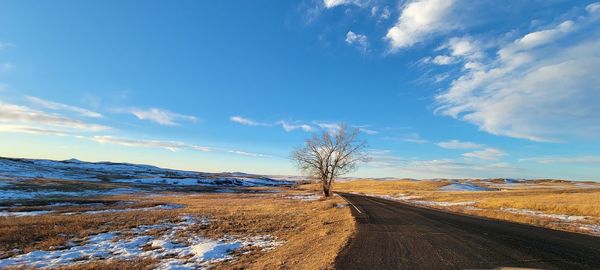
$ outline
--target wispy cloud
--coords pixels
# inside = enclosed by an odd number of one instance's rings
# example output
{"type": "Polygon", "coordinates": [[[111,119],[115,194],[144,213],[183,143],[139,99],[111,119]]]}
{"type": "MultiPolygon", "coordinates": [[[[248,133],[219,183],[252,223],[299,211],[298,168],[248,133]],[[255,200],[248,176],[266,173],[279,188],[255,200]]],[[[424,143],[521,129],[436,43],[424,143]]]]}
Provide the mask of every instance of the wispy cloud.
{"type": "Polygon", "coordinates": [[[163,148],[174,152],[188,147],[189,146],[181,142],[171,141],[145,140],[130,139],[126,138],[121,138],[110,136],[94,136],[90,138],[96,142],[103,143],[108,143],[126,146],[137,147],[150,147],[163,148]]]}
{"type": "Polygon", "coordinates": [[[600,103],[600,78],[594,68],[600,66],[600,46],[597,23],[600,18],[600,11],[595,7],[596,3],[586,6],[587,13],[570,20],[564,20],[560,22],[523,35],[506,44],[498,44],[496,50],[489,57],[481,57],[483,51],[474,40],[457,39],[446,48],[462,63],[460,76],[453,81],[449,88],[436,96],[437,106],[436,112],[475,124],[482,130],[492,134],[539,141],[560,141],[570,138],[591,138],[600,133],[600,107],[596,105],[600,103]]]}
{"type": "Polygon", "coordinates": [[[358,128],[360,132],[362,132],[368,135],[375,135],[379,134],[379,131],[374,130],[369,128],[366,126],[355,126],[355,128],[358,128]]]}
{"type": "Polygon", "coordinates": [[[482,148],[485,146],[484,145],[471,142],[465,142],[457,140],[449,140],[451,141],[446,141],[437,143],[438,146],[443,148],[450,149],[473,149],[482,148]]]}
{"type": "Polygon", "coordinates": [[[323,0],[323,6],[326,8],[333,8],[338,6],[349,5],[363,6],[364,5],[369,1],[367,0],[323,0]]]}
{"type": "Polygon", "coordinates": [[[407,176],[410,175],[419,175],[422,177],[442,177],[446,178],[453,177],[461,178],[474,177],[478,178],[483,177],[505,177],[508,175],[523,174],[522,169],[505,162],[499,162],[484,160],[474,160],[438,159],[432,159],[426,160],[411,158],[405,158],[394,155],[391,150],[381,150],[373,149],[368,152],[371,159],[365,166],[379,170],[390,171],[397,175],[407,176]]]}
{"type": "Polygon", "coordinates": [[[420,134],[415,132],[416,133],[410,133],[397,136],[389,136],[382,138],[385,140],[394,141],[407,142],[421,144],[428,143],[428,140],[422,138],[420,134]]]}
{"type": "Polygon", "coordinates": [[[485,160],[497,160],[501,158],[502,157],[507,155],[507,153],[499,149],[493,148],[484,148],[486,149],[461,154],[465,157],[469,158],[473,158],[485,160]]]}
{"type": "Polygon", "coordinates": [[[32,109],[28,107],[12,104],[4,103],[0,101],[0,121],[11,123],[24,123],[33,124],[37,126],[45,126],[46,125],[78,130],[83,131],[98,131],[110,129],[109,127],[97,124],[89,123],[83,121],[45,112],[32,109]]]}
{"type": "Polygon", "coordinates": [[[389,42],[392,51],[411,46],[423,40],[431,34],[451,29],[457,26],[448,21],[447,16],[450,12],[455,2],[454,0],[416,0],[410,2],[403,7],[399,18],[396,24],[388,30],[386,38],[389,42]]]}
{"type": "Polygon", "coordinates": [[[179,125],[183,122],[196,122],[199,120],[194,116],[187,115],[175,113],[168,110],[155,108],[151,108],[149,109],[131,109],[129,112],[136,116],[138,119],[151,121],[157,123],[161,125],[174,126],[179,125]]]}
{"type": "Polygon", "coordinates": [[[326,130],[331,133],[336,133],[341,129],[341,125],[340,123],[324,122],[315,122],[316,125],[322,129],[326,130]]]}
{"type": "Polygon", "coordinates": [[[240,124],[250,126],[270,126],[270,124],[258,122],[254,120],[247,118],[239,116],[232,116],[231,118],[230,116],[230,121],[240,124]]]}
{"type": "Polygon", "coordinates": [[[354,45],[355,46],[363,52],[367,52],[368,48],[368,39],[366,35],[360,34],[355,33],[351,31],[347,31],[345,42],[350,45],[354,45]]]}
{"type": "Polygon", "coordinates": [[[315,131],[315,128],[307,124],[292,124],[285,121],[278,121],[277,123],[281,125],[284,130],[288,132],[293,131],[297,129],[300,129],[306,132],[311,132],[315,131]]]}
{"type": "Polygon", "coordinates": [[[589,165],[600,164],[600,156],[587,155],[585,156],[567,156],[559,157],[555,156],[541,157],[528,158],[520,159],[519,162],[527,162],[531,161],[543,164],[587,164],[589,165]]]}
{"type": "Polygon", "coordinates": [[[257,157],[265,158],[267,157],[271,157],[271,156],[263,154],[250,152],[235,150],[230,150],[227,152],[231,153],[244,156],[257,157]]]}
{"type": "MultiPolygon", "coordinates": [[[[281,120],[274,122],[263,122],[240,116],[232,116],[229,121],[243,125],[257,127],[281,127],[284,131],[289,132],[300,130],[306,132],[315,132],[320,130],[324,130],[333,133],[337,133],[341,128],[341,123],[331,122],[313,121],[312,123],[308,123],[300,121],[293,121],[281,120]]],[[[378,134],[378,131],[368,128],[368,126],[353,126],[351,127],[359,129],[359,131],[369,135],[374,135],[378,134]]]]}
{"type": "Polygon", "coordinates": [[[67,131],[47,128],[42,128],[23,125],[8,125],[0,124],[0,132],[23,133],[31,134],[46,135],[62,136],[63,137],[68,136],[72,136],[76,137],[79,136],[67,131]]]}
{"type": "Polygon", "coordinates": [[[26,99],[32,103],[40,106],[47,109],[74,112],[83,116],[95,118],[102,118],[102,114],[86,109],[79,107],[42,99],[38,97],[30,96],[26,96],[26,99]]]}

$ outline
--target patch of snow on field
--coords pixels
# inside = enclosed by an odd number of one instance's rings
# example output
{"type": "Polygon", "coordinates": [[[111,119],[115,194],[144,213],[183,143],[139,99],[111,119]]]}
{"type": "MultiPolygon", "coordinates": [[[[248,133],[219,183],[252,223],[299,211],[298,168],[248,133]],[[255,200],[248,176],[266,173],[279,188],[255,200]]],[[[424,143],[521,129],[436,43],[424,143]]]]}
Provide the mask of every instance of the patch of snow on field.
{"type": "Polygon", "coordinates": [[[208,268],[211,263],[232,259],[231,252],[247,246],[255,246],[267,250],[282,244],[270,236],[238,238],[228,237],[218,240],[213,240],[196,236],[178,237],[195,224],[209,224],[209,220],[205,218],[198,219],[186,214],[179,223],[166,223],[139,226],[128,231],[100,233],[89,237],[85,244],[63,250],[43,251],[35,251],[0,260],[0,268],[15,266],[29,266],[39,268],[50,268],[88,262],[99,259],[129,259],[142,257],[155,258],[158,262],[156,269],[197,269],[208,268]],[[160,235],[148,235],[149,231],[160,229],[167,230],[160,235]],[[126,239],[117,239],[118,235],[134,235],[126,239]],[[152,246],[152,250],[144,249],[148,246],[152,246]]]}
{"type": "Polygon", "coordinates": [[[85,214],[92,214],[115,213],[127,212],[136,211],[147,211],[162,210],[166,210],[179,209],[184,207],[184,205],[176,204],[166,204],[164,205],[159,205],[151,207],[135,208],[114,209],[96,210],[87,211],[79,212],[74,212],[64,213],[64,215],[85,214]]]}
{"type": "Polygon", "coordinates": [[[38,199],[40,198],[59,197],[87,197],[100,196],[113,195],[135,193],[142,192],[138,189],[128,188],[115,188],[117,189],[101,190],[91,190],[78,192],[70,191],[43,190],[31,191],[18,190],[6,189],[0,189],[0,201],[7,200],[38,199]]]}
{"type": "Polygon", "coordinates": [[[52,213],[53,211],[44,210],[41,210],[37,211],[31,211],[15,212],[1,211],[0,213],[0,217],[14,217],[33,216],[42,215],[52,213]]]}
{"type": "Polygon", "coordinates": [[[585,220],[590,218],[591,217],[585,216],[577,216],[562,214],[549,214],[539,211],[531,210],[527,209],[505,208],[501,208],[501,210],[507,212],[517,214],[534,216],[548,218],[555,219],[568,222],[585,220]]]}
{"type": "Polygon", "coordinates": [[[468,183],[453,183],[439,188],[439,190],[446,191],[488,191],[493,190],[493,189],[472,184],[468,183]]]}
{"type": "Polygon", "coordinates": [[[320,197],[322,196],[315,194],[300,194],[296,195],[286,196],[287,199],[291,199],[305,201],[316,201],[322,198],[320,197]]]}

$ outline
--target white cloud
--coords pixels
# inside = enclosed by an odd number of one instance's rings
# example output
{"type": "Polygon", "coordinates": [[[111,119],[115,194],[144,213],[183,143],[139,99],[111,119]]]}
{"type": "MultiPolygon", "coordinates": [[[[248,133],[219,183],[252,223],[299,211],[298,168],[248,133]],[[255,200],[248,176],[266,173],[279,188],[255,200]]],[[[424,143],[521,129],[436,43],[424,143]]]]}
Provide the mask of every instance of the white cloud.
{"type": "Polygon", "coordinates": [[[354,45],[360,49],[361,51],[366,52],[368,48],[368,40],[366,35],[358,34],[355,33],[351,31],[347,31],[345,42],[350,45],[354,45]]]}
{"type": "Polygon", "coordinates": [[[528,50],[544,45],[548,44],[559,39],[576,30],[575,24],[572,20],[567,20],[556,26],[550,29],[532,32],[525,35],[519,39],[515,40],[512,44],[503,48],[498,52],[499,56],[505,60],[508,60],[516,55],[520,52],[528,50]]]}
{"type": "Polygon", "coordinates": [[[213,151],[215,148],[210,147],[194,145],[176,141],[152,140],[136,139],[120,137],[108,136],[93,136],[88,138],[92,140],[101,143],[107,143],[131,147],[139,147],[158,148],[162,148],[174,152],[185,149],[189,149],[194,150],[205,152],[213,151]]]}
{"type": "Polygon", "coordinates": [[[453,81],[448,89],[435,97],[438,104],[436,112],[472,123],[488,133],[538,141],[558,141],[572,137],[597,138],[596,134],[600,134],[600,92],[600,78],[597,74],[596,67],[600,66],[600,42],[598,28],[594,28],[595,18],[582,16],[576,21],[566,21],[548,29],[529,33],[509,44],[498,49],[496,58],[489,61],[469,60],[475,68],[463,70],[462,75],[453,81]],[[570,39],[566,45],[560,41],[581,29],[586,29],[586,35],[570,39]]]}
{"type": "Polygon", "coordinates": [[[439,65],[448,65],[453,63],[455,59],[451,56],[441,55],[437,55],[432,61],[431,59],[432,63],[439,65]]]}
{"type": "Polygon", "coordinates": [[[591,14],[599,13],[600,11],[600,2],[597,2],[590,4],[587,6],[586,7],[586,11],[587,11],[591,14]]]}
{"type": "Polygon", "coordinates": [[[465,142],[457,140],[449,140],[451,141],[446,141],[437,143],[438,146],[443,148],[450,149],[475,149],[484,147],[484,145],[471,142],[465,142]]]}
{"type": "Polygon", "coordinates": [[[351,5],[362,6],[366,4],[365,2],[367,1],[363,0],[323,0],[323,6],[326,8],[333,8],[339,6],[347,5],[351,5]]]}
{"type": "Polygon", "coordinates": [[[455,1],[453,0],[415,0],[405,5],[397,22],[393,27],[388,30],[386,37],[390,44],[392,51],[411,46],[422,41],[430,35],[434,33],[445,31],[455,26],[447,20],[447,15],[450,13],[455,1]]]}
{"type": "Polygon", "coordinates": [[[503,151],[499,149],[493,148],[486,148],[482,150],[465,153],[463,155],[464,157],[481,159],[484,160],[496,160],[502,157],[508,155],[503,151]]]}
{"type": "Polygon", "coordinates": [[[163,109],[151,108],[146,110],[138,109],[132,109],[129,111],[139,119],[151,121],[162,125],[166,125],[170,126],[179,125],[181,121],[192,122],[197,122],[198,119],[194,116],[180,114],[176,113],[163,109]]]}
{"type": "Polygon", "coordinates": [[[531,161],[543,164],[600,164],[600,156],[567,156],[565,157],[539,157],[520,159],[519,162],[524,162],[531,161]]]}
{"type": "Polygon", "coordinates": [[[258,124],[255,121],[245,118],[238,116],[232,116],[231,118],[230,116],[230,121],[244,125],[255,126],[258,124]]]}
{"type": "Polygon", "coordinates": [[[282,120],[283,121],[279,121],[276,123],[280,124],[285,131],[288,132],[298,129],[300,129],[306,132],[311,132],[315,130],[316,129],[311,126],[306,124],[291,124],[287,122],[282,120]]]}
{"type": "Polygon", "coordinates": [[[172,141],[145,140],[141,140],[125,138],[121,138],[110,136],[94,136],[90,138],[94,141],[101,143],[108,143],[126,146],[135,147],[148,147],[163,148],[174,152],[188,147],[186,144],[180,142],[172,141]]]}
{"type": "Polygon", "coordinates": [[[386,6],[382,8],[381,8],[378,6],[373,6],[370,11],[370,15],[371,17],[375,17],[377,18],[377,22],[379,23],[388,19],[391,15],[389,8],[386,6]]]}
{"type": "Polygon", "coordinates": [[[505,162],[500,162],[476,160],[477,161],[467,160],[441,159],[419,160],[399,157],[394,155],[388,150],[369,151],[371,160],[365,167],[376,169],[379,172],[384,172],[403,177],[418,177],[423,178],[427,177],[434,178],[478,178],[501,177],[512,177],[518,174],[522,176],[524,173],[521,169],[505,162]]]}
{"type": "Polygon", "coordinates": [[[318,122],[317,122],[315,124],[321,128],[331,133],[337,133],[341,128],[341,124],[339,123],[318,122]]]}
{"type": "Polygon", "coordinates": [[[380,15],[380,19],[383,20],[388,20],[391,15],[390,11],[389,11],[388,7],[384,7],[384,8],[381,13],[380,15]]]}
{"type": "Polygon", "coordinates": [[[67,131],[52,129],[35,127],[22,125],[0,125],[0,132],[24,133],[31,134],[47,135],[64,136],[77,136],[67,131]]]}
{"type": "Polygon", "coordinates": [[[378,131],[366,128],[367,127],[358,127],[359,131],[369,135],[375,135],[379,133],[378,131]]]}
{"type": "Polygon", "coordinates": [[[271,157],[268,155],[258,153],[254,153],[250,152],[235,150],[230,150],[227,152],[234,154],[245,156],[256,157],[271,157]]]}
{"type": "Polygon", "coordinates": [[[102,114],[86,109],[82,108],[61,103],[51,101],[32,96],[26,96],[27,100],[35,104],[43,107],[47,109],[56,110],[68,111],[77,113],[83,116],[95,118],[102,118],[102,114]]]}
{"type": "Polygon", "coordinates": [[[38,126],[52,126],[78,130],[83,131],[97,131],[110,129],[109,127],[101,125],[89,123],[59,115],[47,113],[42,111],[35,110],[28,107],[0,102],[0,121],[11,123],[26,123],[38,126]]]}

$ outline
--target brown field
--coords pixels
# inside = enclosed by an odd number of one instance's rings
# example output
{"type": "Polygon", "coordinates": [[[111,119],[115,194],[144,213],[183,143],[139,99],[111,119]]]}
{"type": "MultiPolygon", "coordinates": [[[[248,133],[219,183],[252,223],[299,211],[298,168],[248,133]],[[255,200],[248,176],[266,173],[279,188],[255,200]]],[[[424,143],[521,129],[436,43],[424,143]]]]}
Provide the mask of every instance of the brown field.
{"type": "MultiPolygon", "coordinates": [[[[335,207],[345,202],[339,198],[332,198],[327,200],[305,201],[285,198],[298,192],[291,190],[285,193],[251,194],[209,194],[145,197],[126,195],[93,199],[105,203],[126,201],[131,203],[124,205],[111,205],[104,208],[132,208],[147,207],[163,204],[183,204],[185,208],[169,210],[151,211],[137,211],[88,215],[61,215],[53,214],[34,216],[0,218],[0,259],[36,250],[50,250],[64,248],[68,241],[83,241],[86,237],[94,234],[131,228],[145,224],[156,224],[165,220],[176,220],[183,214],[207,217],[211,220],[207,226],[191,226],[190,234],[216,239],[226,236],[250,236],[271,235],[284,243],[271,251],[262,251],[258,249],[244,248],[244,254],[236,254],[235,259],[214,264],[214,269],[262,269],[269,268],[292,269],[330,269],[337,254],[355,230],[355,224],[348,207],[335,207]]],[[[103,260],[66,266],[61,269],[147,269],[156,264],[154,260],[141,258],[137,260],[103,260]]],[[[52,209],[58,213],[89,210],[82,206],[72,206],[52,209]]],[[[20,211],[48,210],[47,206],[42,207],[28,205],[16,209],[20,211]]]]}

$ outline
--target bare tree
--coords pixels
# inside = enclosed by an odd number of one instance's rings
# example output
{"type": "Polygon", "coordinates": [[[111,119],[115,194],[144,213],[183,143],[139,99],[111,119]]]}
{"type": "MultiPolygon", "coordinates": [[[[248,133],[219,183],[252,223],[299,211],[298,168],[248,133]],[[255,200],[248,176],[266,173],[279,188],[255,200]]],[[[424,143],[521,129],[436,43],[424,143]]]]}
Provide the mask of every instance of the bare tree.
{"type": "Polygon", "coordinates": [[[368,160],[366,149],[366,141],[359,139],[359,129],[348,129],[346,125],[342,125],[338,130],[332,131],[324,131],[321,135],[313,134],[312,138],[306,140],[304,146],[293,151],[291,157],[296,163],[299,170],[316,179],[320,180],[325,197],[329,197],[331,194],[332,183],[340,176],[349,173],[357,169],[359,164],[368,160]]]}

